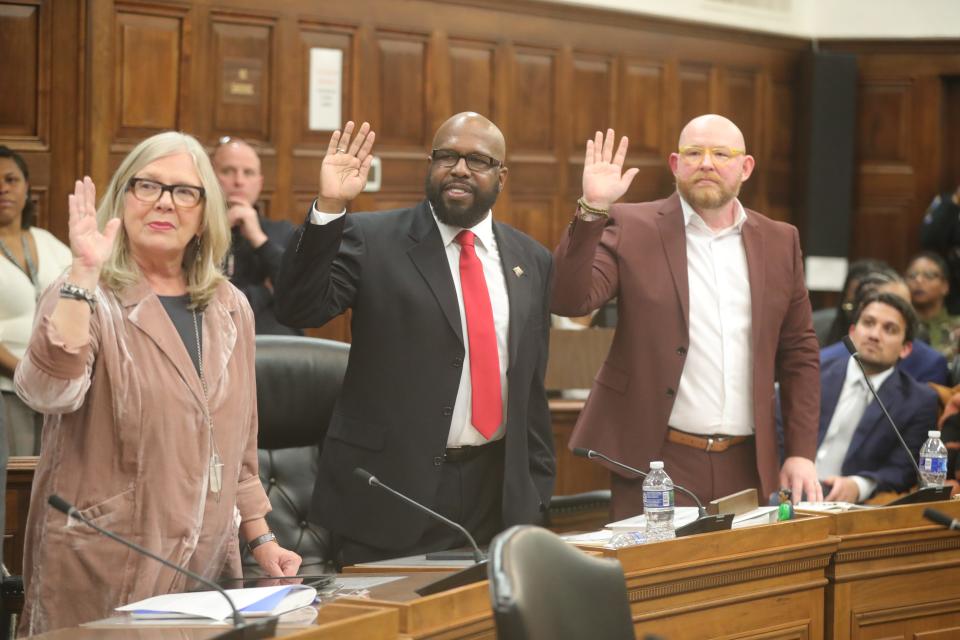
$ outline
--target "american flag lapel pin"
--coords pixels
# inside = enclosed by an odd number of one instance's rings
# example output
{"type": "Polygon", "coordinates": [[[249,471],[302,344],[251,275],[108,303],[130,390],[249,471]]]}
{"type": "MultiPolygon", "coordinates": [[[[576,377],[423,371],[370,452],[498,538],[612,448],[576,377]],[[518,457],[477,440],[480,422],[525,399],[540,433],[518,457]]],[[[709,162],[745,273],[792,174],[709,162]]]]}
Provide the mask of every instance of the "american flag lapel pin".
{"type": "Polygon", "coordinates": [[[518,279],[520,276],[521,278],[524,273],[523,269],[519,265],[512,268],[513,271],[518,279]]]}

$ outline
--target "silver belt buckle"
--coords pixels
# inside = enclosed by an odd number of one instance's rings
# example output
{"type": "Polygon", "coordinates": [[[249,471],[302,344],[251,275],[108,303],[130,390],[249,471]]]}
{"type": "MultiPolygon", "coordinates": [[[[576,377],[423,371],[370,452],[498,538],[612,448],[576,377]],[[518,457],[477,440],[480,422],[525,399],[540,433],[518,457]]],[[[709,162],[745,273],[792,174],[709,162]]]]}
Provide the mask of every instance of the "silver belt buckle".
{"type": "Polygon", "coordinates": [[[705,450],[705,452],[710,452],[713,446],[714,442],[714,438],[709,436],[707,438],[707,446],[705,450]]]}

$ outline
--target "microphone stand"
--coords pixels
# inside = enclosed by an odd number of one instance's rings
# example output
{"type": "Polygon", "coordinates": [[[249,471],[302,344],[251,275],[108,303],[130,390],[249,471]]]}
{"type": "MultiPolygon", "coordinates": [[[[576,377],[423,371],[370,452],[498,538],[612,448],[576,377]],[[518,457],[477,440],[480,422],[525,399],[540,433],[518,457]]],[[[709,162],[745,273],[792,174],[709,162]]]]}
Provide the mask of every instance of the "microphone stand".
{"type": "Polygon", "coordinates": [[[215,636],[211,640],[256,640],[274,637],[277,620],[275,616],[251,623],[247,623],[223,588],[211,581],[187,569],[173,563],[155,554],[147,549],[95,524],[82,515],[74,506],[56,494],[48,496],[48,502],[52,507],[81,522],[103,535],[192,579],[220,593],[226,600],[231,608],[234,628],[215,636]]]}
{"type": "Polygon", "coordinates": [[[418,595],[425,596],[473,583],[487,578],[487,560],[473,537],[466,528],[383,483],[365,469],[356,466],[353,472],[355,476],[370,486],[380,488],[433,518],[455,529],[464,535],[473,548],[473,565],[427,584],[415,590],[418,595]]]}
{"type": "MultiPolygon", "coordinates": [[[[689,496],[696,503],[698,510],[698,518],[693,522],[675,529],[675,537],[681,537],[697,534],[731,529],[734,516],[733,512],[710,515],[699,499],[693,492],[678,484],[674,484],[674,488],[689,496]]],[[[635,468],[613,459],[597,451],[578,447],[573,450],[574,455],[594,460],[599,459],[632,473],[636,474],[645,479],[648,474],[635,468]]]]}

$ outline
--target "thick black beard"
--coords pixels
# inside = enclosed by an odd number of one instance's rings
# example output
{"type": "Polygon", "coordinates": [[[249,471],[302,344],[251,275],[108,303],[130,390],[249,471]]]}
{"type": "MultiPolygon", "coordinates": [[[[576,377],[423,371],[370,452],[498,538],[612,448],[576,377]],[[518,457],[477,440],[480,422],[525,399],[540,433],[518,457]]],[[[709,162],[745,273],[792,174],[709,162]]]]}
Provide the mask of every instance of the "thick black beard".
{"type": "Polygon", "coordinates": [[[452,226],[468,229],[482,221],[495,202],[500,192],[499,182],[491,192],[483,192],[474,188],[473,192],[474,198],[472,205],[465,207],[447,207],[442,198],[442,186],[432,184],[429,174],[426,179],[425,190],[428,199],[431,203],[438,219],[445,224],[452,226]]]}

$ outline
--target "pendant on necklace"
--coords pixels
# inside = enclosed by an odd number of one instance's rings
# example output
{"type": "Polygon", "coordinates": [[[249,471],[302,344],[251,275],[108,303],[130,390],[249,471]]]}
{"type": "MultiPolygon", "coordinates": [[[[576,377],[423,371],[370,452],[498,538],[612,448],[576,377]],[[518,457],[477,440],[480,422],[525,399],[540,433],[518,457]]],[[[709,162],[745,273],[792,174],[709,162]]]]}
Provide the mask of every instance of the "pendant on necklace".
{"type": "Polygon", "coordinates": [[[209,464],[209,491],[219,496],[222,489],[222,477],[224,465],[218,453],[214,452],[211,456],[209,464]]]}

